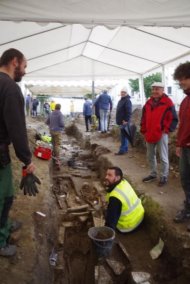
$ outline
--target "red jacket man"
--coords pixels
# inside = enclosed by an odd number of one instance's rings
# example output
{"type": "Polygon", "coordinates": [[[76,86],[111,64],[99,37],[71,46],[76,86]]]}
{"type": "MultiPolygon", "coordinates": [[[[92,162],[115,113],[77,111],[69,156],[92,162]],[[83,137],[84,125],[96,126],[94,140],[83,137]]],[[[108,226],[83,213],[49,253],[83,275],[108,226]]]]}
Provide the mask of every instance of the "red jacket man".
{"type": "Polygon", "coordinates": [[[143,108],[142,116],[141,121],[141,132],[144,136],[145,140],[147,144],[147,155],[149,163],[151,170],[150,175],[144,178],[142,182],[149,182],[157,178],[157,174],[156,150],[156,146],[160,155],[161,165],[161,170],[160,177],[159,186],[166,184],[168,176],[169,167],[168,152],[168,133],[175,130],[178,121],[176,112],[175,107],[172,101],[164,92],[164,85],[160,82],[155,82],[152,86],[152,94],[150,99],[146,103],[143,108]]]}
{"type": "Polygon", "coordinates": [[[141,133],[144,135],[146,142],[150,143],[154,143],[158,142],[161,138],[163,133],[167,134],[175,130],[177,123],[177,116],[174,105],[172,101],[167,95],[163,93],[162,97],[157,101],[154,100],[154,97],[152,97],[148,100],[143,108],[143,112],[141,122],[141,133]]]}

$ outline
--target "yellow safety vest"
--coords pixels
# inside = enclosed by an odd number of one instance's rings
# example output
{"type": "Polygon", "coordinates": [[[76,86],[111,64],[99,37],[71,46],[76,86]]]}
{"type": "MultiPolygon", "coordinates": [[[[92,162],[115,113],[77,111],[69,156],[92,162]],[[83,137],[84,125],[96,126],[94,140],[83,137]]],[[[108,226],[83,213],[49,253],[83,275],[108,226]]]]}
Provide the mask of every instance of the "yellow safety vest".
{"type": "Polygon", "coordinates": [[[140,200],[131,186],[124,178],[111,192],[107,194],[106,198],[109,203],[109,197],[114,197],[118,199],[122,204],[121,214],[116,227],[119,231],[124,232],[129,232],[135,229],[142,221],[144,217],[144,209],[140,200]]]}
{"type": "Polygon", "coordinates": [[[56,110],[55,109],[56,102],[55,104],[55,102],[51,102],[50,105],[51,112],[52,111],[56,110]]]}

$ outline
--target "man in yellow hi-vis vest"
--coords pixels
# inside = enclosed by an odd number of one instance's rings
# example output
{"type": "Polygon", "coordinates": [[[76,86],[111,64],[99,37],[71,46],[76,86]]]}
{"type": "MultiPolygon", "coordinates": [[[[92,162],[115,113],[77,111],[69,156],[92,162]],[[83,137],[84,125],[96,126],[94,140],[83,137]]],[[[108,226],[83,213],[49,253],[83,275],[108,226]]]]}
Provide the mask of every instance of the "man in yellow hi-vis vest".
{"type": "Polygon", "coordinates": [[[132,231],[139,226],[142,221],[144,217],[144,209],[140,200],[131,186],[123,177],[122,170],[118,167],[111,167],[107,169],[105,180],[105,183],[107,187],[107,195],[106,197],[108,204],[106,215],[106,220],[105,225],[115,230],[116,229],[123,233],[132,231]]]}

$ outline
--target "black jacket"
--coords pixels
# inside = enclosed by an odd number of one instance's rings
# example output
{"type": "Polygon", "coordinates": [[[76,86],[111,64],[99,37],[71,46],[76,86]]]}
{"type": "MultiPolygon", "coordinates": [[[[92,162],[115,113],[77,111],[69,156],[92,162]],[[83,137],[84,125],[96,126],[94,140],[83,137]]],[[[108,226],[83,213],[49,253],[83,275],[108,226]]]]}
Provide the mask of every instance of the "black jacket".
{"type": "Polygon", "coordinates": [[[121,98],[118,103],[117,105],[116,114],[116,122],[118,125],[122,125],[122,121],[125,120],[127,122],[129,122],[132,114],[132,105],[130,100],[130,96],[128,95],[126,96],[121,98]]]}
{"type": "Polygon", "coordinates": [[[21,91],[19,86],[6,74],[0,71],[0,144],[4,144],[9,145],[12,141],[15,151],[15,152],[20,161],[27,165],[31,163],[31,153],[28,144],[26,125],[25,119],[24,106],[24,99],[21,91]]]}

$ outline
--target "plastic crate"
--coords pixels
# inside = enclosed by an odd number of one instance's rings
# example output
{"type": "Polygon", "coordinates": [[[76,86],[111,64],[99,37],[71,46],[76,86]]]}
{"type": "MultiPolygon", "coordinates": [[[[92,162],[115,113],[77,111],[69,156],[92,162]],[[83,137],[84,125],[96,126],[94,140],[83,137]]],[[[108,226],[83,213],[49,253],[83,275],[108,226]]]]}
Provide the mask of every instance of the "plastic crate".
{"type": "Polygon", "coordinates": [[[34,155],[39,158],[43,159],[48,160],[51,158],[52,153],[51,149],[43,147],[38,146],[40,147],[35,148],[34,155]]]}

